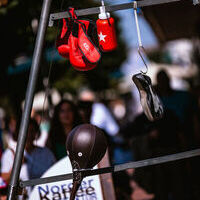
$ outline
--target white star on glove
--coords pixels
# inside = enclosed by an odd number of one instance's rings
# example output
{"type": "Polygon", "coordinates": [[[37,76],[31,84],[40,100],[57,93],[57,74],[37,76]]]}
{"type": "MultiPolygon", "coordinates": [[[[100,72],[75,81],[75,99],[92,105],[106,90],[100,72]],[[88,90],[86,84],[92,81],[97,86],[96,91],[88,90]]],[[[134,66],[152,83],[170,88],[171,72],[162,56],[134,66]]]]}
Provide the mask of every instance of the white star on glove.
{"type": "Polygon", "coordinates": [[[105,43],[105,37],[108,35],[103,35],[101,31],[99,35],[98,34],[99,38],[99,41],[104,41],[105,43]]]}

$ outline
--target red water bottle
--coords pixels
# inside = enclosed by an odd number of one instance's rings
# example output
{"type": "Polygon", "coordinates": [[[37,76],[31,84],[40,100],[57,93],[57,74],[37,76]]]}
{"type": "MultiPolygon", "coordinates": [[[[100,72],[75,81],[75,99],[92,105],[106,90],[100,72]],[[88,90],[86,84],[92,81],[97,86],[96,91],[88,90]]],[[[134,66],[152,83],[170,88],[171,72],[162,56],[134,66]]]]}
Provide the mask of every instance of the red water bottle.
{"type": "Polygon", "coordinates": [[[103,4],[100,8],[100,10],[99,19],[96,21],[97,29],[99,44],[101,50],[106,52],[114,50],[117,48],[117,41],[115,29],[114,20],[111,16],[110,18],[110,13],[106,12],[105,11],[105,7],[103,4]]]}

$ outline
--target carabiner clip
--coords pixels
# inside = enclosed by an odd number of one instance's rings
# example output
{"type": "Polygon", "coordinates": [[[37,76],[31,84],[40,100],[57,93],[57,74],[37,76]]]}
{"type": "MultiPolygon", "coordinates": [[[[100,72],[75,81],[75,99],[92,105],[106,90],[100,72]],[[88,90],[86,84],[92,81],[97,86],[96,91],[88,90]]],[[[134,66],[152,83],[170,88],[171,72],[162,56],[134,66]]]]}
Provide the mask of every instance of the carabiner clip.
{"type": "Polygon", "coordinates": [[[145,60],[147,56],[146,57],[146,53],[145,50],[143,46],[139,46],[138,51],[139,55],[141,58],[146,68],[146,70],[144,73],[141,69],[140,71],[141,73],[146,74],[147,74],[148,70],[148,66],[146,61],[145,60]]]}

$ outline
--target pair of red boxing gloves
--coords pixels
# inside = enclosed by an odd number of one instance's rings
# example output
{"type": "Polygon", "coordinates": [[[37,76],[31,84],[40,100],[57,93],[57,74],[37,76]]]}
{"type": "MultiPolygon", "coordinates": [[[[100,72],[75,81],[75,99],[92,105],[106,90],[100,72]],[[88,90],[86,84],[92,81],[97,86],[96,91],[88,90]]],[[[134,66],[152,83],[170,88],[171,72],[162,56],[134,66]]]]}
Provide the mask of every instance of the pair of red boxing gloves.
{"type": "Polygon", "coordinates": [[[81,71],[85,71],[93,69],[97,64],[101,58],[101,54],[99,50],[96,46],[94,37],[93,37],[95,29],[95,25],[92,21],[88,20],[77,19],[77,17],[74,11],[74,8],[70,8],[69,11],[70,17],[67,19],[63,19],[63,24],[61,33],[57,39],[56,42],[56,47],[60,55],[65,58],[68,58],[72,66],[76,69],[81,71]]]}

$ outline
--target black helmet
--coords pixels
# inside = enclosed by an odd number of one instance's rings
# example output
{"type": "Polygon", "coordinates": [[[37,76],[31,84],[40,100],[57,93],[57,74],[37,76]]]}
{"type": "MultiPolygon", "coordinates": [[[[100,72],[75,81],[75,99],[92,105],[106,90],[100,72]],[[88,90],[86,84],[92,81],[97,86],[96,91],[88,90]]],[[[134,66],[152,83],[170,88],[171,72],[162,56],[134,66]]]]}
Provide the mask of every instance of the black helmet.
{"type": "Polygon", "coordinates": [[[107,147],[107,142],[103,132],[101,129],[93,125],[89,124],[83,124],[76,127],[70,132],[66,142],[66,145],[67,153],[71,162],[73,171],[73,186],[70,198],[70,200],[73,200],[83,178],[81,175],[81,173],[77,173],[76,170],[81,169],[91,168],[93,167],[100,162],[104,155],[106,151],[107,147]]]}

